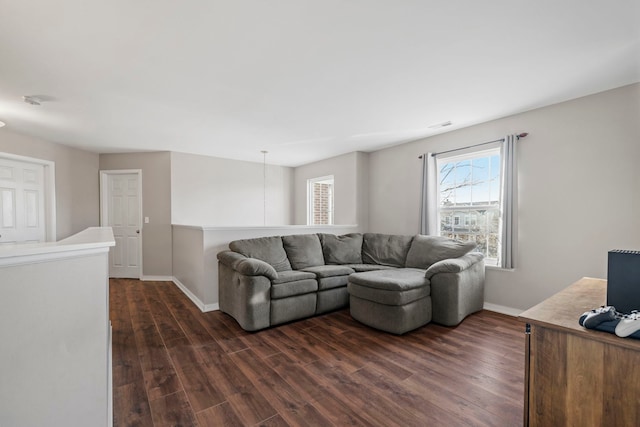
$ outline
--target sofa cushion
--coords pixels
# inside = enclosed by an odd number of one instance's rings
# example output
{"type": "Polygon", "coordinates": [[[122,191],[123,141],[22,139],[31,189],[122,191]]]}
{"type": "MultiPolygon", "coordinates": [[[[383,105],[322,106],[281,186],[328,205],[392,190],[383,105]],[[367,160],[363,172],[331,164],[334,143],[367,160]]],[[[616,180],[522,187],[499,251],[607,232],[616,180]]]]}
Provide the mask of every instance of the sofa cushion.
{"type": "Polygon", "coordinates": [[[306,267],[316,266],[325,264],[322,248],[320,240],[316,234],[304,234],[302,235],[290,235],[282,237],[283,245],[292,268],[296,271],[306,267]]]}
{"type": "Polygon", "coordinates": [[[362,254],[361,256],[363,237],[361,233],[351,233],[349,234],[337,236],[332,234],[319,234],[320,239],[322,246],[322,250],[326,264],[362,264],[362,254]]]}
{"type": "Polygon", "coordinates": [[[356,273],[349,276],[349,284],[390,291],[405,291],[419,287],[429,286],[430,281],[424,277],[425,270],[404,268],[393,270],[384,270],[356,273]]]}
{"type": "Polygon", "coordinates": [[[337,265],[326,265],[322,266],[309,267],[302,270],[304,271],[313,273],[319,278],[338,276],[347,276],[352,273],[354,273],[354,270],[348,267],[337,265]]]}
{"type": "Polygon", "coordinates": [[[402,291],[381,289],[358,285],[353,283],[348,283],[348,291],[351,296],[353,296],[370,301],[392,306],[407,304],[430,295],[430,286],[428,285],[420,286],[402,291]]]}
{"type": "Polygon", "coordinates": [[[277,277],[272,280],[272,284],[278,284],[307,279],[315,279],[316,277],[314,273],[299,271],[292,270],[290,271],[284,271],[277,273],[277,277]]]}
{"type": "Polygon", "coordinates": [[[373,233],[365,233],[363,237],[362,259],[365,264],[375,264],[398,267],[404,267],[413,236],[392,235],[373,233]]]}
{"type": "Polygon", "coordinates": [[[255,258],[263,261],[271,265],[278,272],[291,270],[291,266],[283,246],[281,237],[277,236],[265,237],[232,241],[229,245],[230,249],[243,255],[250,258],[255,258]]]}
{"type": "Polygon", "coordinates": [[[419,268],[427,269],[434,263],[447,259],[458,258],[474,250],[477,245],[475,242],[464,242],[440,236],[415,235],[406,259],[406,267],[419,268]]]}
{"type": "Polygon", "coordinates": [[[286,283],[274,284],[271,286],[270,295],[272,299],[277,299],[306,294],[318,291],[318,285],[316,279],[305,279],[286,283]]]}
{"type": "Polygon", "coordinates": [[[353,269],[356,272],[375,271],[379,270],[392,269],[396,269],[397,267],[388,266],[375,264],[345,264],[344,267],[348,267],[353,269]]]}

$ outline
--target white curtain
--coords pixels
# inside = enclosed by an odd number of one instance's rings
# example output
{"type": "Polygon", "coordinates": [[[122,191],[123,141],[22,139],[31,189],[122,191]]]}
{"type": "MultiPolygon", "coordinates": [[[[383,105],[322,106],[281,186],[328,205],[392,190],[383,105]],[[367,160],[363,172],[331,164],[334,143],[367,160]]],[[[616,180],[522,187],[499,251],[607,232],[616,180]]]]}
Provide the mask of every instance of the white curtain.
{"type": "Polygon", "coordinates": [[[504,139],[501,148],[501,159],[502,163],[501,184],[501,244],[500,267],[505,268],[514,268],[514,244],[513,235],[515,226],[514,221],[514,214],[517,208],[515,199],[516,177],[516,147],[517,135],[507,135],[504,139]]]}
{"type": "Polygon", "coordinates": [[[437,164],[435,156],[430,153],[425,153],[422,157],[423,164],[422,171],[421,198],[420,221],[420,234],[427,235],[438,235],[438,211],[437,202],[438,198],[437,193],[438,189],[437,178],[437,164]]]}

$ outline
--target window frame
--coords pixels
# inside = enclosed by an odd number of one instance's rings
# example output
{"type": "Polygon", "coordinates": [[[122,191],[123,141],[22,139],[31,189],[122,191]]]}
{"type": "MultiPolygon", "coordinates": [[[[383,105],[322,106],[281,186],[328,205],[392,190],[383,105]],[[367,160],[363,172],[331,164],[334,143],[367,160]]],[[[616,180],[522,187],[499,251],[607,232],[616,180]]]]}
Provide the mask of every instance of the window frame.
{"type": "MultiPolygon", "coordinates": [[[[479,227],[483,220],[478,217],[478,211],[493,211],[498,215],[498,228],[496,232],[492,233],[489,226],[490,216],[485,217],[483,236],[487,242],[487,246],[484,252],[486,265],[492,267],[500,267],[502,225],[501,216],[502,197],[500,185],[502,178],[502,153],[500,144],[496,143],[486,147],[466,150],[462,153],[436,156],[437,198],[437,213],[438,235],[443,235],[443,226],[442,217],[451,216],[453,220],[446,225],[451,229],[447,232],[453,235],[457,234],[478,235],[477,231],[471,230],[479,227]],[[488,200],[483,204],[476,204],[473,198],[473,184],[471,187],[471,195],[468,206],[457,205],[454,201],[452,206],[443,208],[442,203],[441,172],[445,164],[462,162],[473,159],[489,158],[498,155],[498,174],[497,178],[498,184],[497,202],[491,198],[492,194],[490,189],[488,200]],[[489,257],[489,240],[493,234],[497,239],[497,257],[489,257]],[[457,218],[459,218],[459,224],[455,224],[457,218]]],[[[491,187],[491,172],[489,172],[487,182],[491,187]]],[[[473,174],[470,182],[473,183],[473,174]]]]}
{"type": "Polygon", "coordinates": [[[311,226],[316,225],[334,225],[334,217],[335,205],[334,201],[335,197],[335,179],[333,174],[324,176],[307,179],[307,225],[311,226]],[[331,187],[330,196],[328,202],[328,224],[319,224],[315,222],[315,209],[314,205],[315,203],[314,188],[315,184],[325,182],[330,183],[331,187]]]}

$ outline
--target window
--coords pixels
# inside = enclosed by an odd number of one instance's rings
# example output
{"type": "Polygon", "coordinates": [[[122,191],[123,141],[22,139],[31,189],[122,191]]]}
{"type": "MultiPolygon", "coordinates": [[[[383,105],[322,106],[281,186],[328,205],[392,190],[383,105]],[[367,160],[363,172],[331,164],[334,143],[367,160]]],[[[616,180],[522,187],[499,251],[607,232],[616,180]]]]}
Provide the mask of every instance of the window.
{"type": "Polygon", "coordinates": [[[310,179],[307,181],[308,185],[307,193],[308,205],[308,225],[332,225],[334,220],[334,176],[328,176],[310,179]]]}
{"type": "Polygon", "coordinates": [[[438,184],[438,195],[439,235],[465,241],[473,241],[477,243],[479,251],[485,254],[487,265],[497,265],[500,252],[500,189],[501,179],[500,148],[484,150],[465,155],[437,158],[438,184]],[[453,215],[453,222],[449,219],[453,215]]]}

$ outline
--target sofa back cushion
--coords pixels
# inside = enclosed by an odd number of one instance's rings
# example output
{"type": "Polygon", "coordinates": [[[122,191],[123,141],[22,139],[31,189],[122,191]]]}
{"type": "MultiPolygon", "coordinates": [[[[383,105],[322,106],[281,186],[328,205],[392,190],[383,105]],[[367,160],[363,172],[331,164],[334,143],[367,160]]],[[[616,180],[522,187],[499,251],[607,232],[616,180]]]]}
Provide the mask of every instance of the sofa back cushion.
{"type": "Polygon", "coordinates": [[[320,240],[316,234],[305,234],[301,235],[291,235],[282,237],[283,245],[292,268],[295,270],[300,270],[304,268],[323,265],[325,264],[320,240]]]}
{"type": "Polygon", "coordinates": [[[246,257],[259,259],[273,266],[276,271],[286,271],[291,270],[291,265],[288,259],[280,236],[274,236],[272,237],[265,237],[232,241],[229,246],[232,251],[240,253],[246,257]]]}
{"type": "Polygon", "coordinates": [[[339,265],[346,264],[362,264],[362,252],[363,236],[359,233],[352,233],[344,235],[322,234],[319,235],[322,246],[322,250],[324,257],[325,264],[335,264],[339,265]]]}
{"type": "Polygon", "coordinates": [[[407,255],[412,242],[413,236],[392,235],[373,233],[365,233],[363,237],[362,259],[365,264],[376,264],[397,267],[404,267],[407,255]]]}
{"type": "Polygon", "coordinates": [[[474,242],[464,242],[440,236],[416,235],[413,240],[406,259],[406,267],[428,269],[432,264],[445,259],[458,258],[474,250],[478,245],[474,242]]]}

